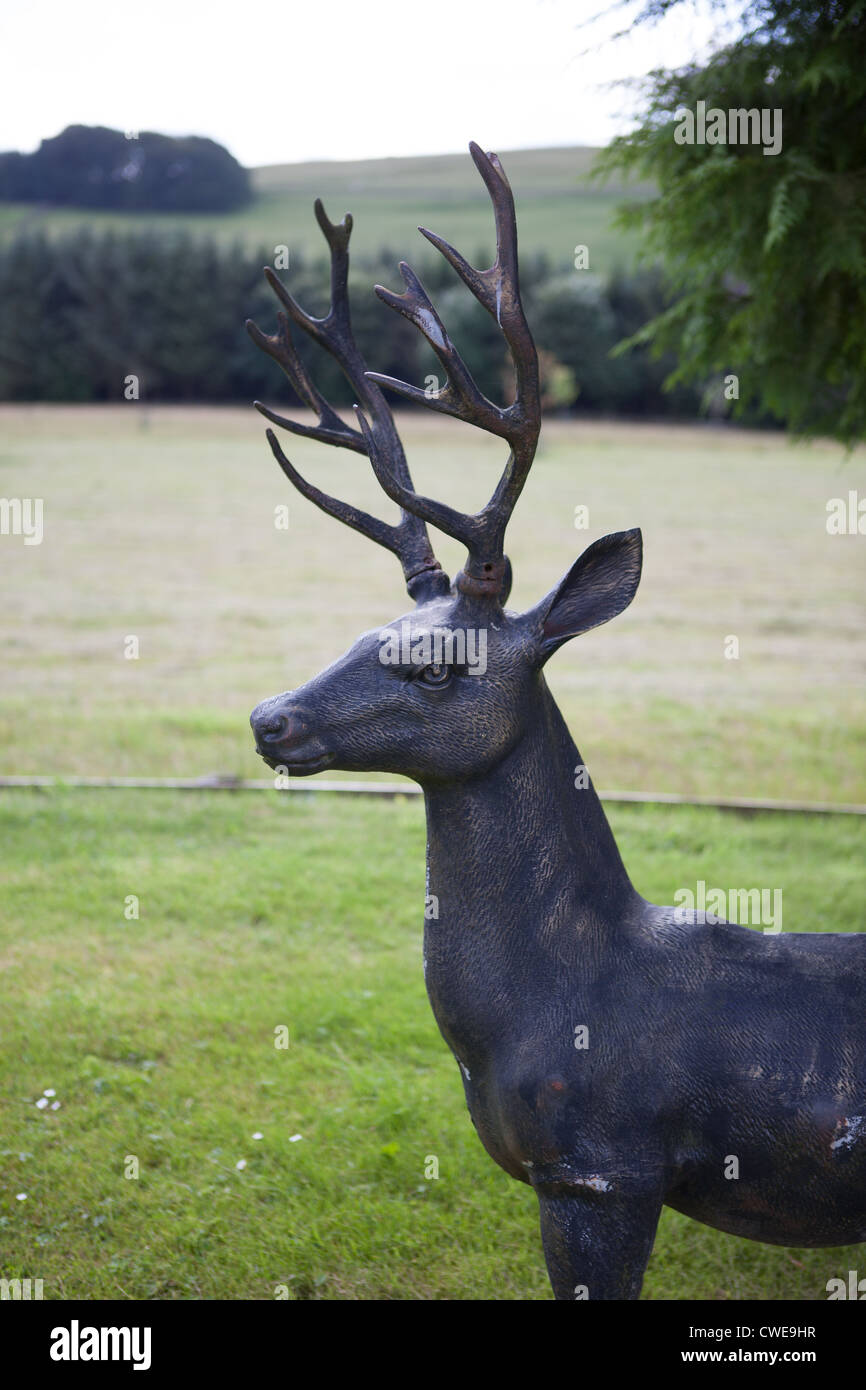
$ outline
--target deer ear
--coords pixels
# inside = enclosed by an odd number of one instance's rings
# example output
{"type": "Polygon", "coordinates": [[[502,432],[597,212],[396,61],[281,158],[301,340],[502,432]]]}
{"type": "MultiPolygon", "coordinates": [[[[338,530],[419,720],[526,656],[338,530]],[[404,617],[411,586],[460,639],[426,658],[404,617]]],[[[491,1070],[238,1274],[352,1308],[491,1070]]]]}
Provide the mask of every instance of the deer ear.
{"type": "Polygon", "coordinates": [[[577,560],[555,590],[539,603],[531,613],[535,627],[541,664],[568,639],[604,623],[624,610],[633,598],[640,580],[642,563],[642,538],[640,528],[608,535],[594,542],[577,560]]]}

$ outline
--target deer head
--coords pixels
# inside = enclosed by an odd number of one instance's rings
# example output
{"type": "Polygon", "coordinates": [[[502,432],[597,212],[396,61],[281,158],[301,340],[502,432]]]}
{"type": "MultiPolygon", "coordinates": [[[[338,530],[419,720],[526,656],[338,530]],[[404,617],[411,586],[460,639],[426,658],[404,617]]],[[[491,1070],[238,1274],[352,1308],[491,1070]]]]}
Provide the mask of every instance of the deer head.
{"type": "Polygon", "coordinates": [[[266,436],[279,465],[303,497],[398,555],[414,609],[361,636],[343,657],[301,688],[263,701],[250,716],[258,752],[271,767],[285,766],[292,775],[309,775],[325,768],[400,772],[424,784],[482,777],[518,743],[540,705],[545,660],[567,639],[613,618],[632,601],[641,573],[641,538],[638,529],[609,535],[591,545],[552,592],[526,613],[506,611],[512,571],[503,549],[506,527],[534,460],[541,420],[537,354],[520,300],[514,198],[499,160],[473,143],[469,150],[492,199],[498,250],[492,267],[479,272],[440,236],[420,228],[499,326],[512,356],[517,383],[513,402],[501,409],[480,392],[414,271],[402,262],[403,295],[375,286],[378,297],[418,326],[446,371],[446,385],[433,395],[405,382],[367,370],[352,336],[347,287],[351,215],[332,225],[318,199],[314,208],[331,253],[331,305],[321,320],[305,314],[270,268],[264,272],[283,306],[273,337],[247,323],[252,340],[279,363],[297,394],[319,417],[315,427],[289,420],[255,402],[268,420],[290,431],[366,455],[385,494],[400,506],[400,521],[392,526],[319,490],[296,471],[271,429],[266,436]],[[479,513],[469,516],[415,491],[384,388],[438,411],[469,422],[507,441],[510,455],[491,499],[479,513]],[[357,395],[356,429],[344,422],[320,394],[293,346],[290,323],[305,332],[333,356],[357,395]],[[452,585],[433,554],[427,524],[461,541],[468,553],[452,585]]]}

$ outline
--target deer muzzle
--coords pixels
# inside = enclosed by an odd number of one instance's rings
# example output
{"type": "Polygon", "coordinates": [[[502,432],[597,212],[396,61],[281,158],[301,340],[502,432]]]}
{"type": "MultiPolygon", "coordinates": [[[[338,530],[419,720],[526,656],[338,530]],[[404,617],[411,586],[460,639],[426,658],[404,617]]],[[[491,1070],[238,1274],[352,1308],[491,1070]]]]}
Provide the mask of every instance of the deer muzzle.
{"type": "Polygon", "coordinates": [[[286,767],[288,771],[299,774],[318,771],[332,760],[318,739],[311,734],[309,724],[300,711],[287,707],[287,695],[282,695],[264,701],[254,709],[250,717],[250,723],[255,737],[256,751],[271,768],[286,767]]]}

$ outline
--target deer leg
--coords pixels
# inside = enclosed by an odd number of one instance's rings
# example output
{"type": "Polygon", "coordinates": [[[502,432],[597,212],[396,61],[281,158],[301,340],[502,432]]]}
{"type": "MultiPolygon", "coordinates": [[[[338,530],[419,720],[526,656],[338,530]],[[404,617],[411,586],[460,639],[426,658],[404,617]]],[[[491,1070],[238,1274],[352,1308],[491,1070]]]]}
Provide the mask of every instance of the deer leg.
{"type": "Polygon", "coordinates": [[[638,1300],[645,1270],[652,1248],[662,1204],[659,1194],[632,1193],[620,1195],[606,1188],[575,1188],[558,1183],[552,1193],[537,1189],[540,1211],[542,1241],[550,1279],[556,1300],[638,1300]]]}

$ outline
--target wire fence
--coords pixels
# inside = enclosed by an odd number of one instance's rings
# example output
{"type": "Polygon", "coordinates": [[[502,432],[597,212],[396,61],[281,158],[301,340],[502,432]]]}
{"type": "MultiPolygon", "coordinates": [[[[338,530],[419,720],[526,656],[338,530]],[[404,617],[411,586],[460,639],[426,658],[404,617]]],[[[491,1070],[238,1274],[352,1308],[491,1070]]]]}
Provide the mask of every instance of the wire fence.
{"type": "MultiPolygon", "coordinates": [[[[29,788],[56,790],[71,788],[157,789],[201,791],[271,791],[307,794],[336,794],[393,798],[421,796],[421,788],[413,783],[366,781],[299,780],[277,784],[272,779],[244,779],[228,775],[211,775],[198,778],[0,776],[0,789],[29,788]]],[[[770,812],[822,814],[866,815],[866,805],[757,798],[696,797],[667,793],[599,790],[600,800],[613,803],[661,804],[715,808],[743,813],[770,812]]]]}

